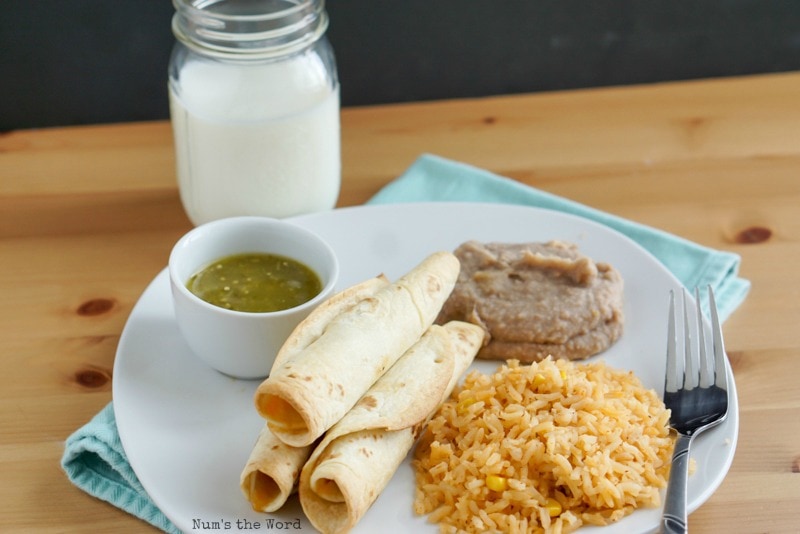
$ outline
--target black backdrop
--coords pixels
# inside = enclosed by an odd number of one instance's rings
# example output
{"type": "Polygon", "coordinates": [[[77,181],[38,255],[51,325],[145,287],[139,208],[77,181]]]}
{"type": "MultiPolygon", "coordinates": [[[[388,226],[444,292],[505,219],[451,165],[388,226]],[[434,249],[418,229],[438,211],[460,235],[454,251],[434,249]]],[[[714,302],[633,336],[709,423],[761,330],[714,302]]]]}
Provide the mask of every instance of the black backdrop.
{"type": "MultiPolygon", "coordinates": [[[[800,1],[782,0],[327,0],[331,24],[328,34],[336,53],[344,106],[540,91],[784,71],[800,69],[800,1]]],[[[3,0],[0,17],[0,132],[20,128],[158,119],[167,118],[166,70],[173,39],[169,25],[174,10],[169,0],[3,0]]]]}

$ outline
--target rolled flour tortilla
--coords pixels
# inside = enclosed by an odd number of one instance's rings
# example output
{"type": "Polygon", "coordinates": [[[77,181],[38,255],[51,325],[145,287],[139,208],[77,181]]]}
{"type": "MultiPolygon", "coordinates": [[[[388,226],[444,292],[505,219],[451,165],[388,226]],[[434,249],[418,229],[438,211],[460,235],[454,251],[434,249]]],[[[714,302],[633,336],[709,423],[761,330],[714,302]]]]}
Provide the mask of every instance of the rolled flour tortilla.
{"type": "Polygon", "coordinates": [[[405,275],[332,318],[314,339],[306,346],[295,349],[273,366],[269,377],[259,385],[255,395],[255,405],[273,433],[287,444],[298,447],[310,445],[347,413],[364,394],[419,338],[430,327],[453,288],[460,268],[459,262],[451,252],[438,252],[431,255],[405,275]]]}
{"type": "Polygon", "coordinates": [[[368,279],[335,294],[318,306],[302,321],[298,324],[277,353],[272,368],[278,368],[285,362],[300,353],[321,336],[332,320],[361,301],[372,296],[381,289],[389,285],[389,280],[382,274],[376,277],[368,279]]]}
{"type": "Polygon", "coordinates": [[[256,512],[273,512],[278,510],[295,490],[300,471],[312,451],[312,446],[300,447],[293,447],[285,444],[272,434],[268,427],[264,425],[240,478],[240,486],[245,496],[256,512]]]}
{"type": "Polygon", "coordinates": [[[442,326],[434,325],[374,385],[355,406],[327,432],[302,469],[298,491],[303,509],[312,524],[324,534],[344,533],[353,528],[383,490],[412,447],[423,426],[446,398],[471,363],[482,344],[484,333],[480,326],[454,321],[442,326]]]}
{"type": "MultiPolygon", "coordinates": [[[[312,445],[293,447],[282,442],[264,424],[240,477],[240,486],[245,496],[251,504],[254,510],[262,512],[274,512],[283,505],[296,488],[300,471],[312,450],[312,445]]],[[[317,338],[332,319],[361,300],[372,295],[381,288],[389,284],[388,280],[383,275],[367,280],[336,294],[317,307],[290,335],[276,356],[275,365],[279,365],[283,361],[302,350],[317,338]]]]}

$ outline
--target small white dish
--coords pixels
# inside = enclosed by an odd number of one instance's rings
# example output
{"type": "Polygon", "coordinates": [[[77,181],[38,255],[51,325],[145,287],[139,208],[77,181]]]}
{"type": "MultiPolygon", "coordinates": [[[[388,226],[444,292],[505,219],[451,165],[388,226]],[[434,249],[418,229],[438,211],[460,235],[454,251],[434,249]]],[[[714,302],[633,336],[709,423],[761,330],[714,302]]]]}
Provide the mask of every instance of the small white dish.
{"type": "Polygon", "coordinates": [[[268,376],[277,352],[293,329],[318,305],[333,293],[339,276],[338,260],[331,247],[314,233],[289,222],[263,217],[233,217],[214,221],[194,228],[177,242],[170,255],[168,268],[176,321],[182,335],[194,354],[212,368],[222,373],[236,378],[258,379],[268,376]],[[244,312],[226,309],[204,301],[186,288],[190,277],[220,258],[243,253],[265,253],[283,256],[296,260],[312,269],[320,278],[322,285],[321,292],[307,302],[286,310],[270,312],[244,312]]]}

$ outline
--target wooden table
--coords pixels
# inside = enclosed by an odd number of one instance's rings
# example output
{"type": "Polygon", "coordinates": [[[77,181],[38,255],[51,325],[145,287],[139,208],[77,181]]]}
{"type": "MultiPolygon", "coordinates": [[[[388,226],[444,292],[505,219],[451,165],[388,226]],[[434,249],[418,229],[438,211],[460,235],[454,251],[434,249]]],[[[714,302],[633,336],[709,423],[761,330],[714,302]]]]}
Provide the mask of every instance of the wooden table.
{"type": "MultiPolygon", "coordinates": [[[[473,164],[539,188],[743,256],[741,274],[753,282],[751,294],[724,326],[740,396],[741,430],[735,461],[721,488],[689,519],[693,533],[800,533],[800,283],[800,73],[743,78],[347,109],[342,112],[344,178],[340,206],[360,205],[425,151],[473,164]]],[[[145,524],[71,486],[58,465],[65,438],[111,400],[111,377],[116,346],[128,314],[146,285],[165,266],[171,246],[190,226],[177,197],[169,122],[143,123],[9,132],[0,136],[0,296],[0,531],[81,531],[124,532],[149,529],[145,524]]]]}

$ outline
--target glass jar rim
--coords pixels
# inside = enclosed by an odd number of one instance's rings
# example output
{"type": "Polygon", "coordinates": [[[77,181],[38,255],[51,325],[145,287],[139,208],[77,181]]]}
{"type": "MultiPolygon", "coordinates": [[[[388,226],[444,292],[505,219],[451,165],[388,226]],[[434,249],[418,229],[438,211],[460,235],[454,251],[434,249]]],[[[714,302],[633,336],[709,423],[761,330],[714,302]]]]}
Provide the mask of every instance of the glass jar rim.
{"type": "Polygon", "coordinates": [[[327,29],[329,21],[325,8],[325,0],[275,0],[261,2],[266,9],[268,3],[271,9],[259,12],[228,13],[214,8],[226,4],[230,0],[172,0],[176,11],[172,21],[172,30],[176,38],[185,45],[207,55],[234,58],[268,58],[284,56],[308,47],[321,38],[327,29]]]}

